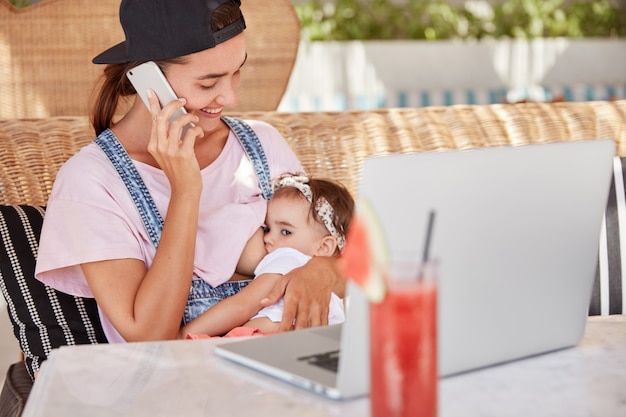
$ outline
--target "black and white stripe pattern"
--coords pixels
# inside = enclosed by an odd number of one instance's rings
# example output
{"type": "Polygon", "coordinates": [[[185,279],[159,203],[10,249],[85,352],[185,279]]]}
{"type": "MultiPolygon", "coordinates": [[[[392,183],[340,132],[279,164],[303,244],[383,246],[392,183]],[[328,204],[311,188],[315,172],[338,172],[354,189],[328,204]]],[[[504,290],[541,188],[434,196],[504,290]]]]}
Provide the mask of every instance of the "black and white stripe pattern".
{"type": "Polygon", "coordinates": [[[32,376],[53,349],[63,345],[107,343],[100,323],[96,304],[93,299],[69,296],[45,285],[34,278],[35,262],[38,251],[38,242],[45,210],[40,206],[0,206],[0,288],[7,302],[8,313],[13,326],[14,333],[24,354],[29,372],[32,376]]]}
{"type": "Polygon", "coordinates": [[[614,162],[614,172],[601,231],[598,264],[589,311],[589,315],[625,314],[624,298],[626,291],[626,196],[624,185],[626,176],[626,158],[615,157],[614,162]]]}

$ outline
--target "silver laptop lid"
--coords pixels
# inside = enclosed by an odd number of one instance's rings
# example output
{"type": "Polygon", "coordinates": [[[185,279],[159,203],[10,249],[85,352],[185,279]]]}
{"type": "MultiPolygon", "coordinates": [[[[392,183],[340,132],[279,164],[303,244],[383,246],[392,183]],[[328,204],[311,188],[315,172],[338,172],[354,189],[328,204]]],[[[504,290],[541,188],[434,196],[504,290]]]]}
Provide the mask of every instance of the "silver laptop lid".
{"type": "Polygon", "coordinates": [[[418,257],[428,211],[434,209],[437,214],[437,227],[432,243],[432,255],[439,260],[439,366],[441,375],[448,375],[573,345],[582,337],[597,259],[599,232],[608,193],[615,145],[611,139],[572,142],[387,156],[369,159],[364,163],[360,194],[369,200],[381,221],[392,253],[414,250],[418,257]]]}

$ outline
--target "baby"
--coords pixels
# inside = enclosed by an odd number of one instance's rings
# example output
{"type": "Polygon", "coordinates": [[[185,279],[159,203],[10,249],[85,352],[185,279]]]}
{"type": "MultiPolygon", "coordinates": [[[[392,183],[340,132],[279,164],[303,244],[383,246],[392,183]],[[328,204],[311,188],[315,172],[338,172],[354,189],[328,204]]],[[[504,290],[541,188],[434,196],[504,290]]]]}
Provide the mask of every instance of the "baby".
{"type": "MultiPolygon", "coordinates": [[[[184,337],[189,333],[200,333],[214,336],[224,334],[236,327],[242,326],[260,329],[264,333],[278,332],[283,310],[282,300],[271,306],[259,310],[259,303],[270,291],[279,277],[295,268],[304,265],[312,256],[339,256],[345,244],[345,237],[354,209],[354,200],[348,191],[338,183],[322,179],[310,179],[301,175],[286,174],[276,181],[274,194],[268,204],[264,229],[252,237],[242,258],[255,258],[255,239],[263,239],[265,255],[254,271],[255,279],[238,293],[220,302],[181,329],[180,336],[184,337]]],[[[337,295],[332,294],[329,309],[329,325],[345,321],[343,302],[337,295]]]]}

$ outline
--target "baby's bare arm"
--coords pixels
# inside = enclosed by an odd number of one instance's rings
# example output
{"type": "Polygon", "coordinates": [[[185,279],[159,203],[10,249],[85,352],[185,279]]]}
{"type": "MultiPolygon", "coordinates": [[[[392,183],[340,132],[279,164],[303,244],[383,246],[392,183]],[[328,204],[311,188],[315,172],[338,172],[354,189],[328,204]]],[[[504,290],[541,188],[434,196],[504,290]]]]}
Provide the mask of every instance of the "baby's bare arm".
{"type": "Polygon", "coordinates": [[[257,329],[261,330],[264,334],[277,333],[280,329],[280,322],[274,322],[267,317],[256,317],[245,323],[243,326],[257,329]]]}

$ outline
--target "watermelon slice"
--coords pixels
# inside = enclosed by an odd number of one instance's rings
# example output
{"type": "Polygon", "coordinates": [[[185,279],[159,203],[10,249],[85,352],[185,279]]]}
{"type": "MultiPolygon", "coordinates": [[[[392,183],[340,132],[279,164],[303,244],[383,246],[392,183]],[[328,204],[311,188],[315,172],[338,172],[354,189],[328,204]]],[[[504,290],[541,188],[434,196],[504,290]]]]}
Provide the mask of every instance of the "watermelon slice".
{"type": "Polygon", "coordinates": [[[384,233],[377,217],[371,205],[365,199],[358,199],[355,214],[349,228],[346,238],[346,246],[341,255],[344,275],[360,286],[372,302],[379,302],[384,299],[385,291],[384,273],[387,268],[389,260],[388,251],[384,233]]]}

